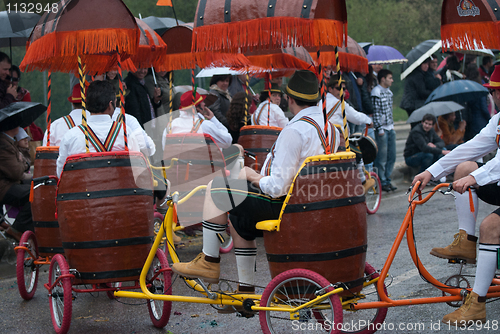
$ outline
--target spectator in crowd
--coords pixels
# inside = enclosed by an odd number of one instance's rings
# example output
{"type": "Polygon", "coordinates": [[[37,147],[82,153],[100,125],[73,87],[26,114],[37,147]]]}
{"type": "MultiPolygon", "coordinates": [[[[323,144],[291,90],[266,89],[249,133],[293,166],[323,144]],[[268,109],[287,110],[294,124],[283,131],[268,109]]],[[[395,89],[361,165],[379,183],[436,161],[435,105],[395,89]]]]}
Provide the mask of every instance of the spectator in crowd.
{"type": "Polygon", "coordinates": [[[431,114],[425,114],[421,123],[416,126],[411,130],[406,142],[404,152],[405,163],[409,166],[419,168],[419,173],[423,172],[443,155],[449,154],[449,151],[444,148],[445,144],[443,140],[438,136],[434,130],[434,126],[436,122],[435,116],[431,114]]]}
{"type": "Polygon", "coordinates": [[[4,53],[0,51],[0,109],[1,109],[14,102],[16,98],[17,94],[17,90],[10,79],[11,59],[4,53]]]}
{"type": "MultiPolygon", "coordinates": [[[[145,79],[148,69],[142,68],[134,72],[129,72],[125,81],[130,92],[125,96],[126,112],[134,116],[142,127],[145,127],[145,124],[156,118],[156,111],[161,105],[161,91],[159,87],[154,89],[154,95],[150,96],[145,85],[145,79]]],[[[150,123],[151,128],[154,128],[154,122],[150,123]]]]}
{"type": "Polygon", "coordinates": [[[149,96],[154,96],[156,88],[160,88],[160,97],[161,105],[156,109],[156,113],[157,117],[167,114],[172,111],[168,108],[170,108],[170,95],[169,82],[168,78],[170,72],[164,71],[155,72],[155,76],[153,79],[153,72],[150,68],[146,77],[145,78],[145,86],[147,89],[149,96]],[[155,79],[156,78],[156,85],[155,83],[155,79]]]}
{"type": "MultiPolygon", "coordinates": [[[[17,147],[22,154],[23,154],[24,161],[30,165],[32,165],[31,157],[30,155],[29,148],[29,144],[30,138],[26,132],[23,128],[19,127],[18,133],[16,134],[14,138],[16,142],[17,147]]],[[[24,178],[30,178],[30,176],[26,177],[24,178]]]]}
{"type": "Polygon", "coordinates": [[[393,94],[390,88],[393,82],[393,76],[391,70],[383,69],[378,72],[378,80],[379,84],[373,89],[371,93],[372,103],[374,108],[373,121],[378,149],[378,153],[374,163],[375,169],[381,181],[382,186],[382,190],[389,192],[398,189],[391,182],[391,176],[394,166],[396,158],[396,134],[394,129],[393,112],[393,94]]]}
{"type": "MultiPolygon", "coordinates": [[[[234,97],[236,93],[240,92],[247,93],[253,95],[251,88],[246,86],[246,74],[242,74],[233,77],[230,84],[228,88],[229,94],[230,92],[231,97],[234,97]]],[[[256,95],[255,96],[251,96],[249,102],[250,104],[248,112],[249,114],[253,114],[257,108],[257,104],[258,99],[256,95]]],[[[249,86],[251,86],[258,82],[259,80],[253,77],[249,77],[249,86]]]]}
{"type": "Polygon", "coordinates": [[[464,78],[463,74],[459,72],[461,65],[460,67],[460,62],[457,56],[455,55],[451,55],[446,58],[446,65],[440,70],[439,74],[441,77],[441,81],[444,83],[455,80],[462,79],[464,78]]]}
{"type": "Polygon", "coordinates": [[[425,85],[431,92],[441,85],[442,83],[440,74],[437,72],[438,62],[437,58],[433,57],[431,57],[429,63],[429,67],[425,74],[424,81],[425,79],[425,85]]]}
{"type": "Polygon", "coordinates": [[[373,113],[373,107],[370,96],[370,93],[368,89],[368,85],[367,76],[365,76],[361,73],[357,72],[355,74],[357,78],[356,81],[357,86],[360,93],[362,109],[362,112],[371,117],[373,113]]]}
{"type": "Polygon", "coordinates": [[[228,126],[228,122],[226,116],[231,100],[231,96],[228,89],[232,81],[232,75],[215,75],[211,78],[210,85],[210,93],[217,96],[217,100],[209,107],[220,122],[227,128],[228,126]]]}
{"type": "Polygon", "coordinates": [[[482,64],[479,68],[479,71],[481,79],[482,84],[487,83],[489,82],[490,76],[490,72],[493,68],[493,58],[489,56],[486,56],[482,58],[482,64]]]}
{"type": "MultiPolygon", "coordinates": [[[[488,100],[487,96],[483,96],[467,102],[467,107],[465,115],[465,118],[467,122],[467,125],[465,130],[464,141],[468,141],[478,134],[488,123],[490,119],[490,113],[488,109],[488,100]]],[[[471,80],[481,84],[481,80],[479,72],[477,66],[474,64],[470,64],[466,69],[465,74],[468,80],[471,80]]]]}
{"type": "Polygon", "coordinates": [[[243,92],[237,92],[232,98],[228,112],[226,115],[227,117],[229,127],[228,130],[231,135],[233,144],[236,144],[238,141],[241,127],[245,125],[250,123],[249,115],[248,110],[245,114],[246,103],[251,104],[251,97],[242,91],[243,92]]]}
{"type": "MultiPolygon", "coordinates": [[[[421,65],[408,75],[405,81],[403,96],[400,105],[400,107],[406,111],[409,117],[413,111],[423,106],[426,100],[432,91],[432,90],[427,87],[425,81],[426,74],[429,68],[430,58],[427,58],[421,65]]],[[[416,122],[411,124],[412,128],[416,126],[420,122],[416,122]]]]}
{"type": "Polygon", "coordinates": [[[438,127],[441,132],[441,136],[447,149],[451,150],[463,142],[464,134],[465,134],[466,122],[465,120],[460,121],[457,129],[455,129],[454,122],[456,118],[455,112],[447,114],[438,117],[438,127]]]}

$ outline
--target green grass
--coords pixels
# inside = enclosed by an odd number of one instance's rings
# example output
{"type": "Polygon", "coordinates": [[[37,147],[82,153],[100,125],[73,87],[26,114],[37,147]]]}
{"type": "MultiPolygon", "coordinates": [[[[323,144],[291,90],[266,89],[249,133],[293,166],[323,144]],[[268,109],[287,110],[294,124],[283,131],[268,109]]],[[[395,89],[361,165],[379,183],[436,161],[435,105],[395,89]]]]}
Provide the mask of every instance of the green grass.
{"type": "Polygon", "coordinates": [[[406,111],[398,107],[394,106],[393,109],[393,120],[396,121],[406,121],[408,118],[406,111]]]}

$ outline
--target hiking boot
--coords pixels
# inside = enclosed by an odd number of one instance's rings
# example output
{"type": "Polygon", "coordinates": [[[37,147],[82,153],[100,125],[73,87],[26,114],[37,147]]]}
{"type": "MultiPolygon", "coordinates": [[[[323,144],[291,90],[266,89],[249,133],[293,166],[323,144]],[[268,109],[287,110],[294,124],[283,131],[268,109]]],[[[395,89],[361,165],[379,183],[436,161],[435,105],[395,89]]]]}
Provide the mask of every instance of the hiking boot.
{"type": "Polygon", "coordinates": [[[173,233],[173,240],[174,244],[178,244],[181,243],[182,239],[180,236],[178,236],[175,232],[171,232],[173,233]]]}
{"type": "Polygon", "coordinates": [[[174,263],[172,266],[172,271],[177,274],[184,277],[191,278],[201,278],[210,283],[215,284],[219,282],[220,268],[220,257],[216,258],[208,256],[201,252],[195,259],[190,262],[186,263],[174,263]]]}
{"type": "Polygon", "coordinates": [[[364,194],[366,194],[370,188],[371,189],[375,184],[375,179],[373,178],[367,178],[363,184],[364,190],[364,194]]]}
{"type": "Polygon", "coordinates": [[[443,323],[460,324],[470,324],[476,323],[476,321],[480,321],[482,323],[486,323],[486,310],[485,305],[486,297],[479,297],[477,293],[471,292],[466,298],[464,304],[459,308],[453,312],[444,316],[442,320],[443,323]]]}
{"type": "Polygon", "coordinates": [[[444,248],[433,248],[430,253],[430,254],[440,258],[449,259],[456,259],[456,258],[465,260],[467,263],[474,264],[476,263],[476,248],[477,236],[468,235],[464,230],[459,230],[459,233],[454,235],[454,241],[449,245],[444,248]]]}

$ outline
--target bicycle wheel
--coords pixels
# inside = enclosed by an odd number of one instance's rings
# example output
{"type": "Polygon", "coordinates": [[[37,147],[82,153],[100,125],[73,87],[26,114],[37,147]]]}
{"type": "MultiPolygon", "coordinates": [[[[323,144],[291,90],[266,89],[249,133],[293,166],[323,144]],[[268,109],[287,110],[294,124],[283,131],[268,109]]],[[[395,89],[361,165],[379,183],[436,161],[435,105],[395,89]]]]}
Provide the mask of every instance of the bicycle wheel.
{"type": "Polygon", "coordinates": [[[366,194],[365,194],[367,210],[368,214],[375,214],[378,210],[381,201],[382,195],[381,188],[382,190],[381,182],[378,176],[375,172],[370,172],[370,177],[374,178],[375,182],[374,186],[368,189],[366,194]]]}
{"type": "MultiPolygon", "coordinates": [[[[342,308],[338,295],[331,295],[323,301],[319,303],[303,309],[295,313],[275,311],[259,311],[259,317],[262,330],[264,334],[290,333],[297,331],[301,331],[309,333],[339,333],[338,325],[342,323],[342,308]]],[[[325,278],[315,272],[303,269],[293,269],[284,272],[275,277],[267,286],[263,293],[260,304],[262,306],[287,308],[300,306],[315,298],[318,290],[325,288],[325,293],[334,289],[331,286],[327,288],[330,284],[325,278]]]]}
{"type": "Polygon", "coordinates": [[[227,227],[225,232],[220,234],[223,240],[221,243],[220,249],[220,253],[225,254],[230,252],[233,247],[233,239],[230,233],[230,231],[229,227],[227,227]]]}
{"type": "MultiPolygon", "coordinates": [[[[167,295],[172,295],[171,280],[171,271],[163,271],[153,279],[154,275],[161,269],[169,269],[169,265],[165,254],[161,249],[157,249],[156,253],[146,278],[146,282],[149,287],[149,291],[154,294],[167,295]]],[[[154,326],[158,328],[162,328],[166,326],[170,318],[172,301],[154,300],[149,300],[147,304],[150,316],[154,326]]]]}
{"type": "MultiPolygon", "coordinates": [[[[372,309],[352,310],[344,309],[343,316],[343,324],[341,333],[371,334],[377,331],[377,324],[382,324],[386,317],[388,308],[376,308],[372,309]]],[[[362,289],[365,298],[362,300],[367,302],[378,301],[380,300],[376,287],[376,283],[362,289]]],[[[379,277],[379,273],[369,264],[365,262],[365,276],[367,281],[379,277]]],[[[383,291],[387,294],[385,286],[383,291]]]]}
{"type": "MultiPolygon", "coordinates": [[[[57,283],[49,293],[49,304],[51,312],[52,323],[57,334],[64,334],[68,332],[71,323],[72,307],[72,287],[71,278],[67,277],[64,277],[57,283]]],[[[67,262],[61,254],[56,254],[51,261],[49,272],[49,284],[51,287],[60,276],[69,274],[69,268],[67,262]]]]}
{"type": "Polygon", "coordinates": [[[38,248],[35,234],[31,231],[25,231],[21,237],[19,245],[28,248],[33,255],[23,249],[18,249],[17,254],[16,273],[19,292],[22,298],[26,300],[32,299],[36,291],[39,272],[39,267],[34,263],[38,256],[38,248]]]}

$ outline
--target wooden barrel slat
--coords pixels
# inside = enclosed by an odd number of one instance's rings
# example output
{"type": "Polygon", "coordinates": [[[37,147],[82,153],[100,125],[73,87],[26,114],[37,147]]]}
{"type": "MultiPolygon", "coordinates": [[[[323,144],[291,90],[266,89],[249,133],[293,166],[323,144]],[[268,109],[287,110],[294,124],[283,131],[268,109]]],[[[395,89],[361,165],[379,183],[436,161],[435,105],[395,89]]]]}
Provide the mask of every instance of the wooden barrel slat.
{"type": "Polygon", "coordinates": [[[295,181],[292,195],[289,200],[288,205],[293,210],[286,210],[283,214],[279,232],[264,232],[264,240],[272,278],[283,272],[290,269],[299,268],[312,270],[320,274],[333,283],[340,282],[353,282],[352,292],[360,292],[364,268],[367,242],[366,219],[366,212],[363,191],[354,159],[343,160],[317,161],[308,163],[301,171],[295,181]]]}
{"type": "Polygon", "coordinates": [[[108,152],[106,153],[93,153],[69,157],[60,180],[57,197],[58,217],[63,245],[70,268],[74,268],[81,274],[77,278],[77,283],[105,283],[138,279],[142,267],[147,257],[153,238],[153,188],[150,170],[142,154],[135,152],[108,152]],[[114,160],[130,159],[130,163],[114,160]],[[79,168],[82,166],[89,166],[89,168],[79,168]],[[71,168],[71,165],[79,167],[71,168]]]}
{"type": "MultiPolygon", "coordinates": [[[[31,206],[33,219],[35,223],[35,234],[37,239],[39,251],[41,256],[52,256],[58,253],[62,253],[62,245],[58,227],[53,227],[48,223],[56,221],[55,214],[56,210],[55,197],[57,185],[46,185],[33,189],[33,201],[31,206]]],[[[36,148],[33,176],[35,178],[50,175],[56,175],[56,161],[59,154],[59,146],[49,146],[47,147],[41,146],[36,148]]]]}
{"type": "Polygon", "coordinates": [[[261,126],[249,125],[251,126],[245,126],[241,128],[238,143],[246,150],[256,155],[256,160],[249,157],[245,156],[245,165],[255,170],[260,171],[272,146],[281,132],[281,127],[261,126]]]}

